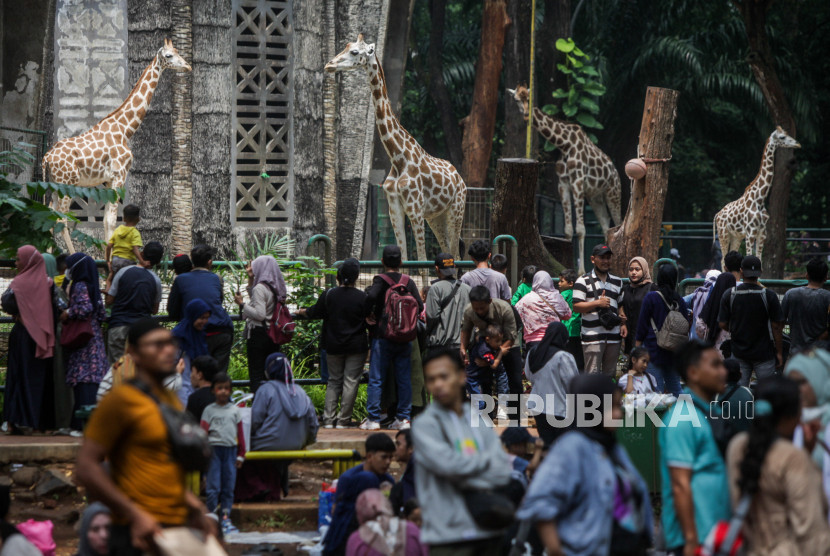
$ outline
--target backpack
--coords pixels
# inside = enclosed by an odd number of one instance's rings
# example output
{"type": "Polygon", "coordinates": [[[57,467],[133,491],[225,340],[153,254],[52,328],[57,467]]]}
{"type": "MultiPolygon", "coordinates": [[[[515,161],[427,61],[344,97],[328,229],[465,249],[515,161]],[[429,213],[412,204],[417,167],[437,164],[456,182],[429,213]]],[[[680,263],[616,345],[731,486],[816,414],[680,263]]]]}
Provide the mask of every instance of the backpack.
{"type": "Polygon", "coordinates": [[[687,343],[690,329],[690,325],[686,318],[678,309],[678,304],[669,304],[660,291],[656,292],[669,310],[667,317],[658,331],[653,318],[650,319],[651,325],[654,330],[658,347],[675,353],[687,343]]]}
{"type": "Polygon", "coordinates": [[[767,326],[770,339],[774,341],[774,337],[769,316],[769,312],[768,299],[766,293],[766,289],[757,290],[753,289],[749,290],[738,290],[736,286],[730,289],[730,298],[729,302],[730,314],[732,314],[734,301],[737,295],[744,295],[761,294],[762,301],[767,315],[767,326]]]}
{"type": "Polygon", "coordinates": [[[284,345],[290,342],[295,332],[296,325],[284,301],[277,296],[276,292],[272,290],[274,297],[274,309],[268,330],[268,335],[272,342],[280,346],[284,345]]]}
{"type": "Polygon", "coordinates": [[[417,325],[419,313],[418,303],[408,290],[409,276],[402,274],[400,280],[396,283],[387,274],[380,274],[381,279],[390,286],[386,292],[380,329],[384,338],[394,343],[407,343],[413,341],[417,336],[417,325]]]}

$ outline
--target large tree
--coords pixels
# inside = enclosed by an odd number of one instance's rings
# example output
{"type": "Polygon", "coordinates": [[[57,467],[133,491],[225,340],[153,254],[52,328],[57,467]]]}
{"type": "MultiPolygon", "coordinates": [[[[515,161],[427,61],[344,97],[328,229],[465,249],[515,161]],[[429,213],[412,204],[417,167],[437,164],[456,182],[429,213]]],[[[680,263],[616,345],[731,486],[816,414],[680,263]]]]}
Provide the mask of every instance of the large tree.
{"type": "MultiPolygon", "coordinates": [[[[504,52],[504,84],[511,89],[520,84],[529,84],[530,62],[530,43],[532,4],[537,0],[507,0],[507,12],[511,22],[507,31],[504,52]]],[[[527,123],[515,105],[505,109],[505,136],[501,156],[508,158],[524,157],[526,153],[527,123]]],[[[507,99],[505,104],[512,104],[511,99],[507,99]]]]}
{"type": "MultiPolygon", "coordinates": [[[[176,72],[173,78],[172,115],[173,150],[172,155],[172,238],[171,249],[173,253],[188,253],[192,246],[192,168],[191,164],[192,116],[192,72],[176,72]]],[[[172,0],[171,5],[173,43],[184,60],[192,60],[192,0],[172,0]]]]}
{"type": "Polygon", "coordinates": [[[437,108],[440,115],[442,128],[450,161],[458,168],[462,167],[463,160],[461,130],[458,122],[454,116],[450,96],[444,78],[443,50],[446,9],[446,2],[442,0],[431,0],[430,5],[431,24],[429,38],[428,64],[429,80],[429,93],[437,108]]]}

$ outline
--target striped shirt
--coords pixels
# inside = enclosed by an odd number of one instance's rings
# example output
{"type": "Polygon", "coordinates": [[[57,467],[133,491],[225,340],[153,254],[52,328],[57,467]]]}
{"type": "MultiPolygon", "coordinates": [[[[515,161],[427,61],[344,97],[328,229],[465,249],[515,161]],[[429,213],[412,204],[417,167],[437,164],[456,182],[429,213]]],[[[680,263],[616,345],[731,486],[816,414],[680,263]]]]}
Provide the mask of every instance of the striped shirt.
{"type": "MultiPolygon", "coordinates": [[[[610,307],[614,312],[618,312],[618,301],[621,297],[622,280],[618,277],[608,274],[605,282],[599,279],[593,269],[591,272],[578,278],[573,287],[573,303],[598,300],[604,290],[606,296],[610,299],[611,303],[610,307]]],[[[598,310],[582,314],[582,326],[581,335],[583,344],[603,342],[617,343],[621,341],[620,330],[619,326],[609,330],[600,323],[598,310]]]]}

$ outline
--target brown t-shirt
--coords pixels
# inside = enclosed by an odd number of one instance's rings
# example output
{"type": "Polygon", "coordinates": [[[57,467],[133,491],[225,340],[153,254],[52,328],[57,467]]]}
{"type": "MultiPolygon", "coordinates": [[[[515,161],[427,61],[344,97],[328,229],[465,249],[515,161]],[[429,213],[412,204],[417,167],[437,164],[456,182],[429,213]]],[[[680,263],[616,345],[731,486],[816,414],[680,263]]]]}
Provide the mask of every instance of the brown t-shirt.
{"type": "Polygon", "coordinates": [[[513,340],[515,344],[517,341],[517,326],[516,321],[512,307],[509,302],[498,299],[492,299],[488,314],[483,318],[478,316],[473,309],[470,303],[464,311],[462,319],[462,331],[472,333],[473,327],[478,328],[480,332],[484,331],[489,324],[497,324],[501,326],[504,332],[504,341],[513,340]]]}

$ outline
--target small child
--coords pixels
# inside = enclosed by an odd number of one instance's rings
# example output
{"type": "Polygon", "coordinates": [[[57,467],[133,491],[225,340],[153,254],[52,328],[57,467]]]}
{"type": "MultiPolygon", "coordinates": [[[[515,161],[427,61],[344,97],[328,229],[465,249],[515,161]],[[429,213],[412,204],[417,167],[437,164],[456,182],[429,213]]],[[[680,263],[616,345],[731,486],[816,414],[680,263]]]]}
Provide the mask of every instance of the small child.
{"type": "Polygon", "coordinates": [[[558,289],[563,297],[567,302],[572,311],[572,315],[570,319],[562,321],[568,330],[569,334],[569,338],[566,350],[573,356],[580,371],[584,370],[584,358],[581,340],[581,314],[573,311],[573,286],[578,277],[576,271],[572,269],[564,269],[559,276],[558,289]]]}
{"type": "Polygon", "coordinates": [[[231,379],[226,373],[220,372],[213,377],[212,390],[216,401],[205,408],[201,421],[202,428],[208,432],[213,452],[208,470],[206,485],[208,511],[214,512],[219,505],[223,535],[239,532],[231,522],[229,517],[232,508],[236,478],[236,469],[242,466],[246,452],[241,414],[238,407],[230,403],[231,387],[231,379]]]}
{"type": "Polygon", "coordinates": [[[625,394],[642,394],[655,393],[657,390],[655,379],[646,370],[650,360],[649,352],[644,347],[635,347],[631,352],[629,356],[627,373],[622,376],[619,380],[617,386],[623,390],[625,394]]]}
{"type": "Polygon", "coordinates": [[[189,396],[186,409],[196,420],[200,422],[204,411],[206,407],[215,402],[215,397],[212,391],[212,383],[215,376],[218,372],[218,361],[209,355],[203,355],[195,358],[191,363],[191,370],[190,379],[194,390],[189,396]]]}
{"type": "Polygon", "coordinates": [[[130,204],[123,208],[123,224],[117,228],[109,239],[105,252],[105,257],[109,264],[109,274],[107,278],[105,291],[109,291],[114,277],[117,272],[126,267],[138,263],[144,267],[145,263],[139,248],[143,246],[142,238],[136,227],[140,220],[140,207],[130,204]]]}
{"type": "Polygon", "coordinates": [[[420,528],[422,525],[422,515],[420,506],[417,498],[413,497],[408,500],[403,506],[402,517],[413,523],[420,528]]]}
{"type": "Polygon", "coordinates": [[[503,431],[500,438],[510,461],[513,471],[513,475],[526,489],[532,477],[542,460],[544,448],[544,441],[540,438],[534,438],[526,428],[519,426],[510,426],[503,431]],[[531,442],[535,447],[533,455],[529,455],[528,446],[531,442]]]}
{"type": "Polygon", "coordinates": [[[534,265],[529,265],[524,267],[521,274],[522,281],[513,295],[511,299],[511,304],[515,306],[520,299],[532,291],[532,285],[533,279],[537,271],[537,267],[534,265]]]}
{"type": "Polygon", "coordinates": [[[56,265],[58,274],[55,276],[54,281],[55,284],[58,288],[62,288],[65,278],[65,274],[67,267],[66,260],[69,254],[63,253],[56,256],[56,265]]]}
{"type": "Polygon", "coordinates": [[[185,254],[180,254],[173,258],[172,263],[173,270],[176,276],[189,272],[193,269],[193,265],[191,260],[189,256],[185,254]]]}
{"type": "Polygon", "coordinates": [[[508,260],[506,256],[502,254],[497,254],[492,257],[490,263],[491,268],[495,271],[506,275],[508,263],[508,260]]]}
{"type": "MultiPolygon", "coordinates": [[[[485,329],[483,337],[478,340],[469,353],[469,363],[466,370],[467,378],[467,389],[469,394],[478,394],[491,395],[493,380],[495,378],[497,394],[508,394],[509,390],[506,372],[502,363],[502,359],[509,350],[504,344],[502,328],[496,324],[491,324],[485,329]]],[[[482,399],[479,403],[479,409],[484,409],[485,403],[482,399]]]]}

